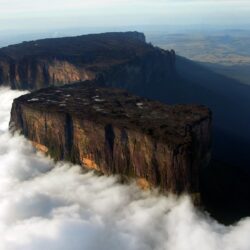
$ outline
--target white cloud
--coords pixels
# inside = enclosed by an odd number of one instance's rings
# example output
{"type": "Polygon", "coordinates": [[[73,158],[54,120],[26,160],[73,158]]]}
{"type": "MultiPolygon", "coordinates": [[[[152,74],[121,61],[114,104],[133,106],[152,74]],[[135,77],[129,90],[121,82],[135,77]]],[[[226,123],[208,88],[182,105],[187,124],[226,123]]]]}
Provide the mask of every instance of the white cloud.
{"type": "Polygon", "coordinates": [[[31,146],[22,136],[17,135],[13,137],[7,132],[9,115],[12,99],[23,93],[0,88],[0,239],[0,250],[7,250],[101,250],[189,250],[246,250],[250,249],[250,219],[244,219],[235,226],[227,227],[219,224],[204,214],[198,213],[187,197],[176,199],[172,197],[164,197],[156,194],[142,192],[134,185],[124,185],[118,184],[115,177],[96,176],[92,173],[82,173],[80,167],[64,163],[55,164],[49,159],[40,154],[36,154],[31,146]]]}

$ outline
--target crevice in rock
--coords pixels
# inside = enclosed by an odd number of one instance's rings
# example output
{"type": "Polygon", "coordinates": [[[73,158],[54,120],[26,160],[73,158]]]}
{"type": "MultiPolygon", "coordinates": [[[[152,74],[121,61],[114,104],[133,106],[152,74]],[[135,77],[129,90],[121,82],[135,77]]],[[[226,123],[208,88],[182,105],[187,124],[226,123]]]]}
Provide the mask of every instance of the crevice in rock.
{"type": "Polygon", "coordinates": [[[113,162],[114,154],[114,147],[115,135],[112,124],[109,124],[105,126],[105,152],[107,165],[108,165],[111,171],[110,170],[111,174],[114,170],[115,172],[114,165],[114,160],[113,162]]]}
{"type": "Polygon", "coordinates": [[[64,158],[67,159],[74,161],[73,152],[72,153],[73,145],[73,122],[72,117],[68,114],[66,114],[65,125],[65,143],[64,158]]]}

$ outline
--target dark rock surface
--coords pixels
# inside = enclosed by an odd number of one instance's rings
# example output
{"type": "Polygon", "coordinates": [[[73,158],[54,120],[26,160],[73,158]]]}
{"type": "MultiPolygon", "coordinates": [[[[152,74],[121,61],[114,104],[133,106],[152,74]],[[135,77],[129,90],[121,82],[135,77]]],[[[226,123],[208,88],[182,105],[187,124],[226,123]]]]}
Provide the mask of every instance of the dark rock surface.
{"type": "Polygon", "coordinates": [[[34,90],[53,85],[60,85],[87,80],[98,79],[102,81],[108,79],[112,76],[114,81],[119,80],[124,76],[124,84],[147,85],[151,79],[155,84],[156,75],[171,77],[169,76],[173,75],[175,53],[162,50],[146,43],[144,34],[136,32],[126,32],[124,33],[110,33],[51,39],[46,39],[28,42],[10,46],[0,49],[0,84],[8,85],[15,89],[27,89],[34,90]]]}
{"type": "Polygon", "coordinates": [[[158,187],[163,191],[171,191],[175,193],[199,193],[199,171],[208,165],[210,158],[211,134],[211,112],[203,106],[195,105],[177,105],[169,106],[132,95],[123,90],[97,87],[92,81],[78,84],[66,85],[62,87],[52,87],[22,96],[14,100],[11,115],[10,127],[15,130],[19,130],[41,150],[48,153],[57,160],[67,160],[101,172],[105,174],[118,174],[130,178],[136,178],[141,185],[158,187]]]}

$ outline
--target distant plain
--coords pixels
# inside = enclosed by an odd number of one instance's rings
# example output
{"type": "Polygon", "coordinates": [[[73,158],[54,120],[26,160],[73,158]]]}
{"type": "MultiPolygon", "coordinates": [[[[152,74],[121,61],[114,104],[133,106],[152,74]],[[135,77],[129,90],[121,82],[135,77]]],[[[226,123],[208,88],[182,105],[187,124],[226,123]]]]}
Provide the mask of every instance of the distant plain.
{"type": "Polygon", "coordinates": [[[216,72],[237,80],[245,84],[250,84],[250,30],[222,30],[220,31],[209,31],[205,32],[199,31],[194,31],[179,33],[173,33],[163,32],[160,34],[152,33],[147,34],[148,41],[152,42],[155,45],[159,46],[164,49],[173,49],[180,55],[200,63],[216,72]]]}

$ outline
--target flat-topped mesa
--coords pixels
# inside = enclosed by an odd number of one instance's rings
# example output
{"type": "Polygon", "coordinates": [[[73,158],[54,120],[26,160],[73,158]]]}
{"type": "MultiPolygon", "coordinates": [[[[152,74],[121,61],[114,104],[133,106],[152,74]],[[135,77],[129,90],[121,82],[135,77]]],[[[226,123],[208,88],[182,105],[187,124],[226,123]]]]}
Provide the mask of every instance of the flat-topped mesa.
{"type": "Polygon", "coordinates": [[[156,48],[146,42],[144,34],[137,32],[119,32],[115,33],[109,33],[86,35],[73,37],[55,38],[32,41],[9,46],[0,49],[0,84],[8,85],[15,89],[24,89],[35,90],[52,85],[60,85],[82,81],[99,79],[104,85],[108,79],[114,85],[122,79],[125,85],[133,86],[148,85],[147,82],[151,80],[155,82],[159,75],[161,81],[173,74],[172,70],[174,62],[174,57],[173,53],[156,48]]]}
{"type": "Polygon", "coordinates": [[[68,160],[74,163],[78,163],[87,168],[96,170],[108,175],[115,174],[135,178],[142,184],[147,186],[158,187],[163,191],[170,191],[178,194],[183,192],[192,193],[199,193],[199,169],[208,165],[210,158],[210,144],[211,114],[206,107],[195,105],[181,105],[169,106],[132,95],[123,90],[97,87],[92,83],[83,83],[43,89],[33,93],[22,96],[14,100],[11,114],[10,129],[19,130],[41,150],[49,154],[56,160],[68,160]]]}

